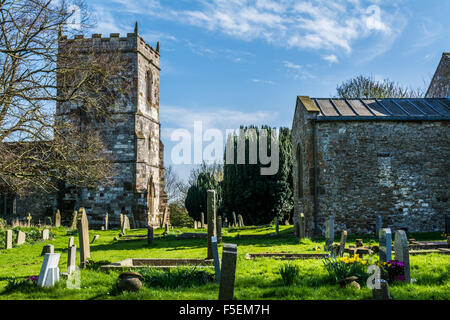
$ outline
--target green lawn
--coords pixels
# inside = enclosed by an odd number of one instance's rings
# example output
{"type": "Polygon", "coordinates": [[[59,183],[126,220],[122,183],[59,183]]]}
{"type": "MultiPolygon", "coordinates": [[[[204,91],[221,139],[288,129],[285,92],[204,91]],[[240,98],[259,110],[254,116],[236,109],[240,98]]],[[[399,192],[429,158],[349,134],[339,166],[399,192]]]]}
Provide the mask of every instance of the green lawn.
{"type": "MultiPolygon", "coordinates": [[[[238,256],[235,289],[235,299],[371,299],[372,293],[365,285],[361,285],[361,290],[350,288],[342,289],[331,282],[321,260],[297,260],[293,262],[300,267],[300,275],[294,286],[284,286],[279,271],[280,266],[288,262],[266,258],[252,260],[245,260],[246,253],[276,252],[311,253],[316,246],[323,248],[323,239],[305,240],[302,244],[292,236],[292,226],[280,226],[281,237],[248,239],[238,235],[257,235],[274,233],[274,227],[262,227],[258,229],[223,230],[223,239],[225,243],[234,243],[238,245],[238,256]]],[[[44,244],[53,244],[57,253],[61,253],[59,268],[61,272],[65,272],[67,265],[67,246],[69,237],[73,235],[78,248],[78,238],[77,233],[64,228],[53,228],[56,238],[49,241],[27,244],[8,250],[0,250],[0,299],[193,299],[218,299],[218,285],[214,282],[198,286],[170,289],[144,286],[138,293],[117,293],[115,286],[119,272],[103,272],[94,268],[81,271],[81,289],[67,289],[65,281],[61,281],[53,288],[46,289],[29,286],[20,286],[7,290],[8,280],[14,277],[21,280],[33,275],[38,275],[43,258],[39,255],[44,244]]],[[[155,240],[153,246],[148,247],[145,240],[122,242],[113,241],[119,230],[102,231],[90,230],[91,239],[97,234],[101,236],[91,247],[91,259],[99,265],[131,258],[205,258],[207,253],[206,239],[175,240],[174,236],[183,232],[206,232],[206,230],[182,229],[174,229],[165,239],[155,240]]],[[[395,299],[450,299],[450,255],[430,254],[411,257],[411,277],[418,281],[413,284],[405,285],[399,284],[390,286],[391,296],[395,299]]],[[[443,236],[437,233],[408,235],[418,240],[443,240],[443,236]]],[[[376,244],[375,240],[367,236],[349,236],[348,244],[354,244],[355,238],[363,238],[365,244],[376,244]]],[[[146,229],[130,230],[127,234],[146,234],[146,229]]],[[[164,230],[156,230],[155,235],[161,234],[164,230]]]]}

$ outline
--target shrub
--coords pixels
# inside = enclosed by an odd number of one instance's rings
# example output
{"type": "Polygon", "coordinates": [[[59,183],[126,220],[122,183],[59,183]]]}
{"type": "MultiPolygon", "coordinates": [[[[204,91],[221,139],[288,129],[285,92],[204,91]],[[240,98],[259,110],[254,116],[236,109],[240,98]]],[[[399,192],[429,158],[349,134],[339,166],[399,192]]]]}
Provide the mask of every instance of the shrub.
{"type": "Polygon", "coordinates": [[[284,285],[289,286],[293,284],[298,276],[299,276],[299,272],[300,270],[298,266],[292,263],[288,263],[281,266],[279,270],[284,285]]]}
{"type": "Polygon", "coordinates": [[[327,257],[323,259],[324,266],[327,271],[332,279],[337,283],[342,280],[348,277],[355,276],[362,281],[365,281],[368,277],[367,271],[367,267],[369,264],[369,260],[364,260],[355,255],[354,257],[343,257],[339,258],[333,257],[327,257]]]}
{"type": "Polygon", "coordinates": [[[194,267],[192,268],[169,268],[164,270],[152,268],[146,268],[139,270],[143,277],[142,279],[144,284],[150,287],[158,287],[174,289],[180,287],[188,287],[203,285],[214,281],[214,275],[208,270],[199,270],[194,267]]]}

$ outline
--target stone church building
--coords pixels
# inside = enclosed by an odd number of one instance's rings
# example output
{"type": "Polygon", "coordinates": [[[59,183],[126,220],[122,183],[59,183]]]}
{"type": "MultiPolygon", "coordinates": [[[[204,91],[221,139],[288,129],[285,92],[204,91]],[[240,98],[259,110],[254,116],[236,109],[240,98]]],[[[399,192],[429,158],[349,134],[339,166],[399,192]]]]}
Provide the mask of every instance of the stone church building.
{"type": "Polygon", "coordinates": [[[445,215],[450,213],[449,200],[450,166],[450,100],[446,98],[398,99],[325,99],[300,96],[297,99],[292,127],[292,141],[294,162],[295,214],[305,213],[307,235],[323,235],[325,222],[330,216],[334,217],[336,230],[348,230],[351,234],[375,233],[376,216],[382,216],[383,226],[398,229],[403,228],[410,232],[444,231],[445,215]]]}
{"type": "MultiPolygon", "coordinates": [[[[51,196],[45,195],[36,196],[37,201],[30,202],[26,199],[8,199],[4,195],[0,201],[0,217],[14,212],[17,217],[24,217],[29,211],[33,216],[33,224],[40,218],[43,223],[43,217],[53,215],[57,208],[61,211],[63,222],[70,221],[73,211],[81,207],[86,208],[90,226],[99,228],[107,211],[109,215],[109,225],[118,227],[120,213],[132,215],[137,227],[160,226],[163,216],[168,219],[167,197],[164,186],[164,146],[160,140],[159,103],[160,60],[159,43],[155,49],[148,45],[138,33],[137,23],[134,32],[122,37],[115,32],[104,38],[101,34],[93,34],[91,39],[80,35],[72,39],[62,36],[59,44],[60,50],[65,47],[74,45],[87,48],[86,52],[118,52],[122,61],[126,61],[125,73],[117,77],[118,81],[127,81],[125,98],[119,99],[110,115],[105,122],[84,123],[80,120],[81,125],[92,126],[100,133],[106,145],[106,152],[113,155],[113,161],[116,174],[112,183],[94,190],[78,189],[67,185],[57,194],[51,196]]],[[[56,121],[65,121],[65,116],[78,107],[67,101],[56,106],[56,121]]]]}

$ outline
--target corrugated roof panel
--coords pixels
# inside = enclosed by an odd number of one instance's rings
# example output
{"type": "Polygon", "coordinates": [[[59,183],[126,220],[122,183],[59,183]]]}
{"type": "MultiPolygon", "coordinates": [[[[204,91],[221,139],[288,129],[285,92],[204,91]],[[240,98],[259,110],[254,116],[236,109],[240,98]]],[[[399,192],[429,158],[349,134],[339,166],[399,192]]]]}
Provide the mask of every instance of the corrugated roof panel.
{"type": "Polygon", "coordinates": [[[345,100],[339,99],[332,99],[333,102],[338,109],[342,116],[354,116],[356,115],[349,106],[346,102],[345,100]]]}
{"type": "Polygon", "coordinates": [[[409,114],[403,110],[397,105],[390,100],[392,99],[378,99],[376,100],[384,106],[393,116],[408,116],[409,114]]]}
{"type": "Polygon", "coordinates": [[[339,114],[328,99],[317,99],[316,101],[318,104],[324,116],[339,116],[339,114]]]}
{"type": "Polygon", "coordinates": [[[390,114],[386,109],[381,106],[374,100],[362,100],[365,104],[375,115],[376,116],[390,116],[390,114]]]}
{"type": "Polygon", "coordinates": [[[350,99],[351,100],[347,100],[347,101],[352,107],[355,112],[360,116],[373,116],[373,115],[364,105],[360,100],[350,99]]]}

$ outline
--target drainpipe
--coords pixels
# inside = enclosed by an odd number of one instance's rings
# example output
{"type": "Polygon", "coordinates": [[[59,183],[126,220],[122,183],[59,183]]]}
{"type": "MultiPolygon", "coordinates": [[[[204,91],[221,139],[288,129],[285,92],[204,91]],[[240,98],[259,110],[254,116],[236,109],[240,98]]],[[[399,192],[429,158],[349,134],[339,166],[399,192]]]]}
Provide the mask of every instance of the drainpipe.
{"type": "Polygon", "coordinates": [[[314,231],[313,231],[315,236],[320,236],[321,234],[318,223],[319,206],[318,205],[318,177],[317,154],[317,128],[316,119],[312,119],[313,131],[313,156],[314,182],[314,186],[313,184],[314,192],[314,197],[313,201],[314,201],[313,205],[314,205],[313,215],[314,227],[314,231]]]}

